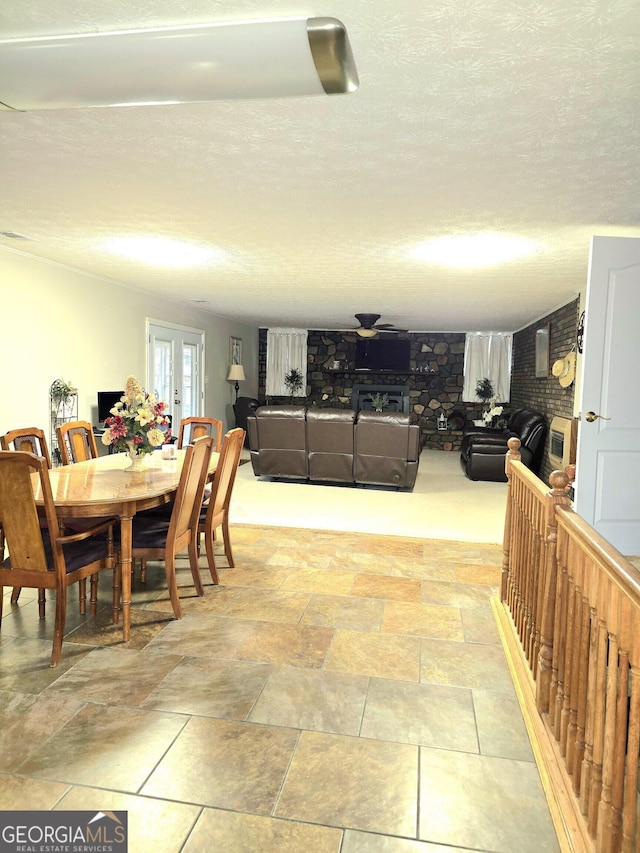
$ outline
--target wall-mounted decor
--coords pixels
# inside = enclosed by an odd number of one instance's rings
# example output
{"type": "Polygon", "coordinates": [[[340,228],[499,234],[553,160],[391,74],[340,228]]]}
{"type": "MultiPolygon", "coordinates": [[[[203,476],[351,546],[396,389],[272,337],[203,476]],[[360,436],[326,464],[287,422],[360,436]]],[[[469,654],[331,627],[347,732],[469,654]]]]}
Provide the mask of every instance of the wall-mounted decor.
{"type": "Polygon", "coordinates": [[[230,337],[230,352],[229,361],[230,365],[238,365],[242,364],[242,339],[237,337],[230,337]]]}
{"type": "Polygon", "coordinates": [[[535,378],[549,378],[549,348],[550,326],[548,324],[537,329],[535,333],[535,378]]]}

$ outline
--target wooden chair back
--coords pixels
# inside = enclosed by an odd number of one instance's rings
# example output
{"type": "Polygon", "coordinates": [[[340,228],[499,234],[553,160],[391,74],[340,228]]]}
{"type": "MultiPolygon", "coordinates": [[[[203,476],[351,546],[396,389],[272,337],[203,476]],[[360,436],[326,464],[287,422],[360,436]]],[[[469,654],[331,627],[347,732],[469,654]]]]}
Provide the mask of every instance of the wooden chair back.
{"type": "Polygon", "coordinates": [[[143,561],[143,573],[146,577],[145,560],[150,559],[163,559],[168,590],[175,618],[181,618],[181,609],[176,578],[175,559],[177,554],[188,548],[190,566],[195,587],[199,596],[204,594],[198,568],[198,525],[214,440],[211,436],[202,436],[186,447],[180,479],[168,526],[156,517],[141,514],[133,519],[133,535],[132,556],[143,561]]]}
{"type": "Polygon", "coordinates": [[[58,447],[63,465],[85,461],[99,456],[92,425],[85,421],[71,421],[56,427],[58,442],[58,447]]]}
{"type": "Polygon", "coordinates": [[[0,436],[0,446],[3,451],[20,451],[32,453],[37,456],[44,457],[47,463],[47,467],[51,468],[51,458],[45,434],[43,430],[36,427],[25,428],[10,430],[4,436],[0,436]]]}
{"type": "MultiPolygon", "coordinates": [[[[4,539],[8,545],[9,557],[0,566],[0,622],[2,617],[3,586],[36,588],[39,592],[39,616],[44,617],[44,590],[51,589],[56,591],[56,609],[51,666],[56,666],[60,660],[66,613],[66,587],[91,576],[91,615],[95,615],[97,608],[97,573],[102,567],[113,567],[113,519],[108,519],[92,528],[66,537],[61,534],[49,478],[49,469],[45,458],[25,451],[3,450],[0,454],[0,519],[4,539]],[[41,526],[31,474],[37,475],[47,526],[41,526]],[[108,537],[99,540],[93,535],[105,531],[108,537]]],[[[86,603],[81,597],[81,614],[86,603]]]]}
{"type": "Polygon", "coordinates": [[[201,513],[200,518],[199,533],[204,534],[206,552],[210,573],[214,583],[218,583],[218,577],[215,563],[214,550],[215,532],[217,527],[222,526],[224,549],[230,568],[234,565],[228,526],[228,514],[236,475],[245,438],[245,431],[239,427],[227,432],[223,441],[204,520],[201,513]]]}
{"type": "Polygon", "coordinates": [[[181,420],[180,425],[178,439],[178,450],[189,444],[192,444],[196,439],[206,435],[214,437],[214,445],[213,450],[219,453],[222,439],[222,421],[213,418],[197,417],[190,417],[181,420]]]}

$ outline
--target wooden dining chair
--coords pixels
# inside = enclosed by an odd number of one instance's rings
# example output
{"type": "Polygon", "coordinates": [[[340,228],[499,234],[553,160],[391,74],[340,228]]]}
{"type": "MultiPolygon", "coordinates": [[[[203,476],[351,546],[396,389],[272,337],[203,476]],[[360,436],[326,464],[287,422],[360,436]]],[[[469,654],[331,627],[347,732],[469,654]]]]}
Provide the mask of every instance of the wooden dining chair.
{"type": "MultiPolygon", "coordinates": [[[[114,548],[113,525],[116,519],[108,519],[90,528],[64,536],[59,526],[46,460],[29,452],[2,450],[0,454],[0,519],[9,554],[0,565],[0,624],[2,617],[3,586],[38,589],[39,617],[45,618],[45,589],[56,590],[56,603],[53,644],[50,666],[54,667],[60,662],[66,615],[67,587],[90,576],[90,615],[95,616],[97,608],[97,574],[103,568],[114,568],[114,548]],[[32,478],[34,472],[39,482],[47,526],[40,525],[32,478]]],[[[86,614],[86,597],[80,597],[80,613],[86,614]]]]}
{"type": "Polygon", "coordinates": [[[137,514],[132,521],[132,559],[141,559],[143,566],[143,582],[145,578],[146,559],[163,560],[169,595],[176,618],[182,617],[176,577],[175,560],[178,554],[187,549],[193,581],[198,595],[204,595],[198,564],[198,523],[214,440],[211,436],[202,436],[186,447],[179,483],[169,519],[144,513],[137,514]]]}
{"type": "Polygon", "coordinates": [[[229,532],[229,508],[233,488],[245,437],[245,430],[237,428],[227,432],[222,443],[219,459],[214,478],[210,496],[207,502],[203,504],[200,514],[198,529],[199,536],[204,536],[208,566],[214,584],[218,584],[219,580],[215,561],[214,548],[217,527],[222,529],[224,551],[229,567],[234,567],[234,563],[229,532]]]}
{"type": "Polygon", "coordinates": [[[51,468],[51,458],[45,434],[43,430],[36,427],[23,428],[11,430],[0,437],[0,448],[5,451],[13,450],[18,451],[26,451],[45,458],[48,468],[51,468]]]}
{"type": "Polygon", "coordinates": [[[63,466],[98,457],[98,450],[92,425],[85,421],[71,421],[55,427],[58,441],[58,448],[63,466]]]}
{"type": "Polygon", "coordinates": [[[194,442],[194,440],[204,435],[213,436],[215,440],[213,449],[216,453],[220,451],[222,436],[222,421],[213,418],[197,417],[189,417],[181,420],[179,429],[178,442],[178,450],[194,442]]]}

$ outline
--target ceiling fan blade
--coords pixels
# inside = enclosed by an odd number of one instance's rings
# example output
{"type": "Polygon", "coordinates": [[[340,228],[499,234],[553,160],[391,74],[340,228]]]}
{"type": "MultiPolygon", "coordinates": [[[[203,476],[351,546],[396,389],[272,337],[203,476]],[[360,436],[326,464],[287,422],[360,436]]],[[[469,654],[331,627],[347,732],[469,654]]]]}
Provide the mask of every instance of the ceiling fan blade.
{"type": "Polygon", "coordinates": [[[392,324],[377,324],[373,327],[380,330],[395,329],[395,326],[392,324]]]}

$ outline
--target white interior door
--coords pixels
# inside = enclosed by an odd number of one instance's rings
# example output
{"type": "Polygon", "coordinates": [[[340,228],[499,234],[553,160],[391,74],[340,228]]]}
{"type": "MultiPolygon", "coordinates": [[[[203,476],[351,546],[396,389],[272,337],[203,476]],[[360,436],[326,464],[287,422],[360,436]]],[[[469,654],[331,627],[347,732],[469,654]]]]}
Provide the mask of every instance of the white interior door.
{"type": "Polygon", "coordinates": [[[180,419],[188,417],[203,415],[203,387],[202,366],[204,342],[204,332],[149,322],[148,327],[148,388],[153,390],[160,399],[168,403],[173,426],[173,433],[177,435],[180,419]]]}
{"type": "Polygon", "coordinates": [[[640,317],[640,238],[593,237],[591,247],[585,313],[585,324],[575,489],[575,510],[625,556],[640,555],[640,397],[637,378],[640,367],[640,335],[637,330],[640,317]]]}

